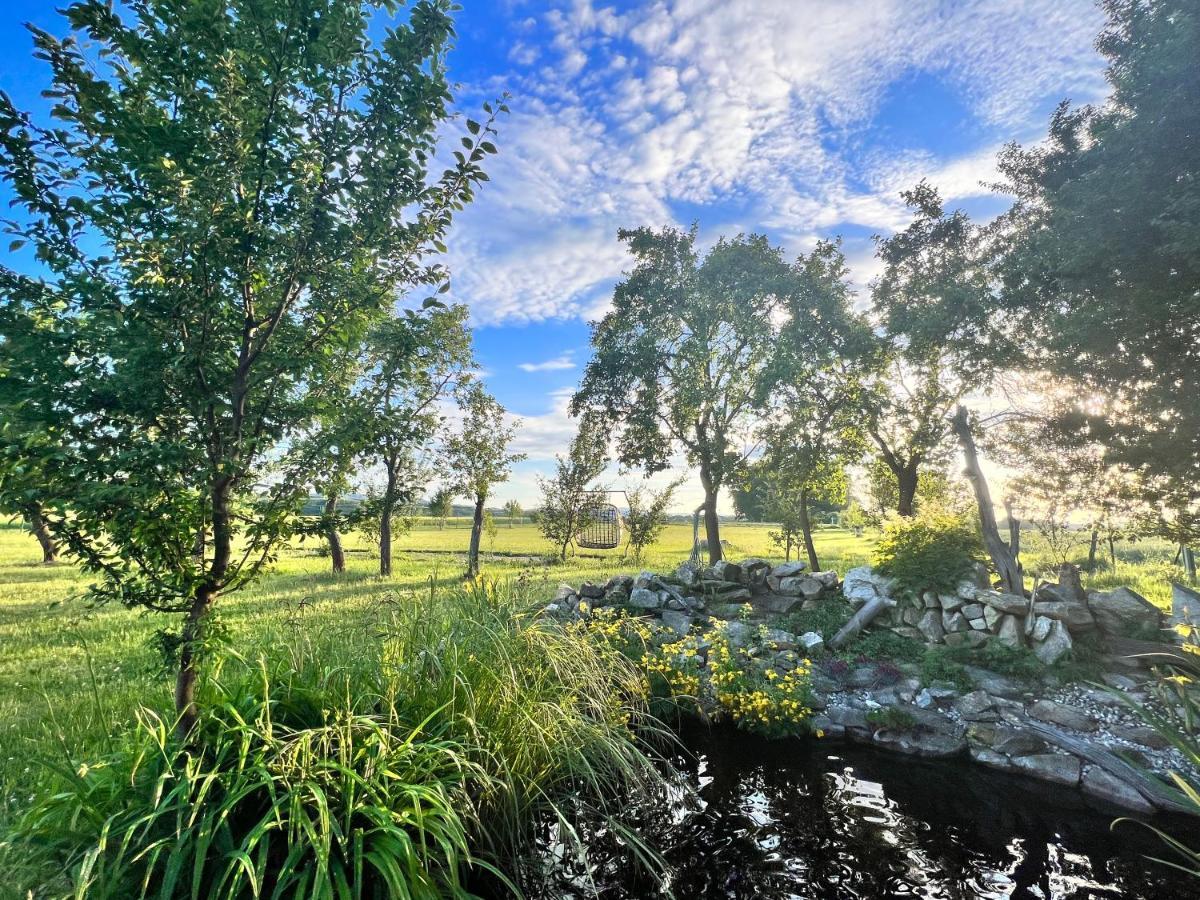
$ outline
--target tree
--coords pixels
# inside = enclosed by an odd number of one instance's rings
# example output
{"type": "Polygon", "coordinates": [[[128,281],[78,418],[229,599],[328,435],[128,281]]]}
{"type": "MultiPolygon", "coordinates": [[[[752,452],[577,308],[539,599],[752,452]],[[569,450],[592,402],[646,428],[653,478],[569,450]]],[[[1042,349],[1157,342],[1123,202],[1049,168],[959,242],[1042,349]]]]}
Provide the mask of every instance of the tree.
{"type": "MultiPolygon", "coordinates": [[[[917,488],[912,503],[914,514],[918,514],[924,506],[937,506],[959,509],[973,501],[962,481],[951,477],[948,455],[938,453],[938,468],[928,465],[919,471],[917,488]]],[[[865,472],[865,488],[870,523],[879,526],[888,515],[896,512],[898,505],[898,486],[894,472],[878,454],[874,454],[867,461],[865,472]]]]}
{"type": "Polygon", "coordinates": [[[659,539],[667,523],[667,512],[676,492],[683,482],[682,478],[675,480],[659,491],[654,491],[644,485],[626,493],[628,508],[625,523],[628,532],[628,548],[633,560],[641,560],[645,549],[659,539]]]}
{"type": "Polygon", "coordinates": [[[35,434],[22,433],[19,424],[21,417],[19,410],[7,410],[0,425],[0,513],[20,516],[31,534],[38,542],[42,552],[42,563],[48,565],[58,562],[58,547],[47,525],[44,511],[45,495],[43,488],[44,478],[35,459],[31,461],[28,451],[30,442],[46,439],[35,434]]]}
{"type": "Polygon", "coordinates": [[[443,486],[433,493],[428,506],[430,515],[438,519],[439,530],[444,529],[447,519],[453,515],[453,506],[454,492],[449,486],[443,486]]]}
{"type": "Polygon", "coordinates": [[[592,326],[594,352],[571,406],[573,415],[590,410],[621,430],[620,462],[652,473],[667,468],[673,450],[682,449],[690,465],[697,469],[704,492],[704,511],[707,545],[711,562],[722,558],[717,498],[749,453],[738,442],[747,436],[768,368],[775,330],[774,318],[790,268],[763,235],[720,240],[702,261],[695,251],[696,231],[638,229],[618,232],[636,261],[633,269],[615,289],[612,310],[592,326]]]}
{"type": "Polygon", "coordinates": [[[801,255],[781,299],[783,319],[771,364],[766,422],[759,431],[766,445],[763,464],[770,495],[769,516],[781,523],[784,551],[790,559],[790,548],[797,529],[813,570],[819,569],[810,516],[810,505],[818,498],[835,506],[845,502],[848,485],[844,467],[862,454],[865,444],[860,426],[866,399],[865,381],[877,364],[877,345],[867,324],[853,313],[845,259],[836,243],[822,242],[806,257],[801,255]]]}
{"type": "Polygon", "coordinates": [[[389,576],[392,571],[393,516],[399,507],[419,497],[433,472],[426,462],[445,419],[441,403],[456,393],[470,392],[473,359],[466,307],[433,305],[420,310],[405,310],[403,314],[386,319],[372,329],[362,349],[364,376],[356,391],[353,412],[360,425],[357,437],[366,459],[381,467],[384,482],[376,507],[379,518],[380,575],[389,576]]]}
{"type": "Polygon", "coordinates": [[[517,432],[520,422],[506,424],[504,407],[475,382],[466,393],[463,404],[465,414],[460,430],[446,441],[446,455],[453,489],[468,496],[473,501],[474,509],[466,576],[471,579],[478,575],[480,540],[484,525],[485,504],[492,488],[508,478],[512,465],[524,459],[524,453],[509,453],[507,449],[517,432]]]}
{"type": "Polygon", "coordinates": [[[1088,437],[1106,447],[1108,461],[1138,473],[1149,503],[1172,497],[1168,504],[1200,517],[1200,321],[1200,115],[1200,70],[1200,14],[1193,0],[1105,0],[1108,22],[1096,45],[1108,59],[1109,99],[1101,106],[1074,109],[1064,102],[1052,116],[1047,142],[1033,148],[1010,147],[1000,157],[1000,170],[1016,202],[996,225],[997,271],[1002,290],[986,315],[1022,335],[1027,365],[1073,386],[1075,399],[1068,428],[1082,427],[1088,437]]]}
{"type": "Polygon", "coordinates": [[[868,405],[867,431],[897,483],[897,512],[902,516],[912,516],[922,468],[945,461],[951,414],[967,392],[987,388],[997,367],[1009,358],[1003,332],[984,327],[982,311],[991,303],[992,289],[983,236],[962,211],[947,213],[936,190],[924,181],[901,195],[916,214],[910,226],[889,238],[876,240],[884,271],[872,286],[873,310],[882,329],[891,363],[875,381],[874,402],[868,405]]]}
{"type": "Polygon", "coordinates": [[[567,456],[556,455],[555,475],[550,478],[538,477],[542,501],[536,520],[542,535],[557,548],[559,560],[565,560],[568,552],[586,521],[594,488],[592,484],[604,471],[607,461],[607,432],[596,426],[595,422],[585,419],[573,440],[567,456]]]}
{"type": "Polygon", "coordinates": [[[376,7],[353,0],[297,0],[283,4],[174,1],[133,4],[127,16],[100,0],[82,0],[65,11],[75,36],[63,41],[34,28],[36,53],[50,62],[56,124],[47,129],[0,96],[0,169],[24,213],[4,226],[15,242],[33,244],[43,275],[31,276],[0,266],[0,332],[23,347],[18,380],[0,375],[0,405],[22,403],[56,439],[52,448],[32,448],[48,477],[47,524],[94,580],[93,597],[183,616],[182,629],[164,639],[176,652],[178,732],[188,736],[198,718],[194,688],[218,598],[247,584],[291,532],[310,479],[288,456],[321,411],[345,400],[328,388],[341,353],[392,308],[398,293],[436,288],[446,282],[443,268],[426,261],[480,180],[492,126],[470,122],[466,148],[440,176],[429,171],[450,110],[443,55],[453,33],[449,0],[421,0],[377,42],[368,33],[376,7]]]}
{"type": "Polygon", "coordinates": [[[509,527],[512,527],[516,519],[520,518],[522,514],[522,508],[520,503],[516,499],[511,499],[504,504],[504,511],[509,523],[509,527]]]}

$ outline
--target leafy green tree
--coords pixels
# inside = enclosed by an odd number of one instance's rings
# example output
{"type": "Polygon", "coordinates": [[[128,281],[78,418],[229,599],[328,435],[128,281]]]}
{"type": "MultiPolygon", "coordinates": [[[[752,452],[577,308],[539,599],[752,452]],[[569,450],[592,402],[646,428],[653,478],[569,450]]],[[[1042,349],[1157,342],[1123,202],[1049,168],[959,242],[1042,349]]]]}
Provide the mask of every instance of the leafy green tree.
{"type": "Polygon", "coordinates": [[[444,529],[447,519],[453,515],[453,506],[454,492],[449,486],[443,486],[434,492],[429,501],[429,511],[431,516],[438,519],[439,530],[444,529]]]}
{"type": "Polygon", "coordinates": [[[996,369],[1008,361],[1002,332],[982,327],[983,312],[992,301],[992,287],[983,236],[962,211],[947,212],[936,190],[924,181],[901,195],[914,212],[912,224],[891,237],[878,240],[878,254],[885,270],[872,286],[872,308],[881,328],[890,363],[874,381],[874,401],[867,405],[866,427],[880,458],[897,481],[896,510],[901,516],[912,516],[922,468],[943,466],[949,454],[950,417],[961,400],[970,392],[988,388],[996,369]]]}
{"type": "Polygon", "coordinates": [[[641,560],[646,548],[658,540],[667,525],[668,510],[678,489],[684,481],[680,478],[675,480],[661,490],[655,491],[644,485],[638,487],[626,493],[628,508],[625,518],[629,555],[635,560],[641,560]]]}
{"type": "MultiPolygon", "coordinates": [[[[20,516],[33,537],[37,540],[42,551],[43,563],[48,565],[58,562],[58,547],[46,522],[44,507],[46,501],[45,478],[36,454],[29,452],[34,444],[47,442],[49,436],[22,430],[23,416],[19,408],[11,408],[0,411],[0,514],[20,516]]],[[[9,349],[4,341],[0,346],[0,354],[9,349]]]]}
{"type": "Polygon", "coordinates": [[[420,310],[408,310],[379,322],[370,332],[360,351],[364,374],[353,396],[351,412],[358,424],[356,438],[366,461],[382,470],[383,484],[375,507],[379,520],[380,575],[389,576],[392,570],[393,517],[399,508],[418,499],[434,472],[430,464],[434,444],[445,421],[442,402],[472,389],[470,372],[474,364],[466,307],[458,305],[447,307],[434,303],[420,310]]]}
{"type": "Polygon", "coordinates": [[[516,520],[522,516],[522,508],[520,503],[516,499],[511,499],[504,504],[504,511],[509,523],[510,529],[516,520]]]}
{"type": "MultiPolygon", "coordinates": [[[[1012,210],[998,221],[1000,301],[983,313],[1023,337],[1026,365],[1073,385],[1076,401],[1063,424],[1104,445],[1109,461],[1140,473],[1146,501],[1200,520],[1200,256],[1200,106],[1200,10],[1192,0],[1104,0],[1107,24],[1096,45],[1108,59],[1109,98],[1102,106],[1073,108],[1064,102],[1052,117],[1047,142],[1031,148],[1011,147],[1000,157],[1000,170],[1016,200],[1012,210]]],[[[1200,543],[1200,529],[1184,537],[1200,543]]]]}
{"type": "Polygon", "coordinates": [[[463,398],[464,418],[460,430],[446,441],[446,457],[453,489],[467,496],[473,502],[474,510],[468,555],[467,578],[475,578],[479,573],[479,548],[484,525],[486,501],[493,487],[508,479],[512,465],[526,458],[524,453],[508,453],[508,447],[516,434],[520,423],[506,423],[504,407],[477,383],[473,383],[463,398]]]}
{"type": "MultiPolygon", "coordinates": [[[[933,468],[928,466],[919,471],[917,488],[913,500],[914,513],[919,513],[922,508],[927,506],[952,508],[960,510],[971,501],[966,486],[958,479],[952,478],[947,468],[933,468]]],[[[874,454],[867,461],[865,472],[865,497],[868,505],[865,511],[870,523],[877,526],[882,525],[889,515],[896,512],[898,504],[897,480],[892,470],[883,459],[874,454]]]]}
{"type": "Polygon", "coordinates": [[[29,448],[47,476],[47,525],[94,579],[94,597],[183,617],[182,630],[164,639],[177,653],[176,705],[180,735],[189,735],[198,718],[194,689],[217,598],[248,583],[293,529],[310,478],[288,455],[322,410],[345,401],[328,376],[350,346],[393,307],[397,294],[444,285],[445,271],[427,260],[480,180],[492,126],[470,122],[465,146],[446,172],[430,171],[451,102],[444,59],[453,31],[450,0],[420,0],[377,41],[371,23],[390,3],[353,0],[295,0],[286,4],[177,0],[130,4],[127,14],[100,0],[81,0],[65,9],[74,36],[64,40],[34,28],[36,54],[50,63],[56,124],[46,128],[0,95],[0,170],[24,214],[4,227],[18,245],[32,244],[43,274],[34,277],[0,265],[0,331],[21,346],[20,378],[0,377],[0,406],[21,402],[55,439],[53,446],[29,448]]]}
{"type": "Polygon", "coordinates": [[[537,514],[536,521],[543,536],[557,548],[559,559],[564,560],[586,522],[595,480],[602,474],[607,463],[607,431],[585,417],[566,455],[557,455],[554,475],[549,478],[538,476],[542,502],[537,514]]]}
{"type": "Polygon", "coordinates": [[[701,261],[695,249],[696,231],[640,229],[618,232],[636,262],[631,272],[615,289],[611,311],[593,326],[592,344],[595,351],[572,403],[573,414],[591,411],[620,428],[620,462],[654,472],[667,468],[672,452],[680,448],[697,471],[703,488],[707,546],[713,563],[722,557],[717,499],[746,458],[745,443],[772,353],[778,298],[791,269],[763,235],[720,240],[701,261]]]}
{"type": "Polygon", "coordinates": [[[800,256],[782,299],[783,320],[772,360],[765,423],[760,430],[766,449],[762,463],[769,489],[769,517],[780,522],[786,556],[798,531],[813,570],[820,568],[812,533],[810,506],[816,498],[837,506],[844,502],[848,488],[845,466],[861,456],[867,443],[861,425],[867,400],[866,381],[878,364],[877,344],[867,323],[851,311],[852,296],[844,257],[836,243],[822,242],[807,256],[800,256]]]}

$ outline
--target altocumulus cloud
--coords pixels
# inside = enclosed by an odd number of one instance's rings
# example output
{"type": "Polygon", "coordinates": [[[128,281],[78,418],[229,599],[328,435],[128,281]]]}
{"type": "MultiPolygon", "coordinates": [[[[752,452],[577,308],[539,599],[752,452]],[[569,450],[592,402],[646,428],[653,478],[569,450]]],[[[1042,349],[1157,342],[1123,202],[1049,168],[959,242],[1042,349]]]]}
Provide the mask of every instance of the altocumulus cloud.
{"type": "Polygon", "coordinates": [[[570,353],[566,353],[554,358],[540,362],[535,363],[531,362],[525,362],[518,364],[518,368],[528,373],[551,371],[557,371],[573,369],[577,366],[570,353]]]}

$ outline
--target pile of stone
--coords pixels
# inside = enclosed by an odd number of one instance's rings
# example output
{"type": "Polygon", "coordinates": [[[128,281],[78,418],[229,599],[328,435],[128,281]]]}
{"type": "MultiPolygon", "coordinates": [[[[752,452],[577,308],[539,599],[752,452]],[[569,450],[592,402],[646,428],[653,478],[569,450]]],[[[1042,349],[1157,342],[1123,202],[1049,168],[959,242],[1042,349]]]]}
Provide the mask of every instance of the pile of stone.
{"type": "Polygon", "coordinates": [[[894,599],[886,623],[898,634],[930,644],[979,647],[993,640],[1014,648],[1028,647],[1044,663],[1052,666],[1071,650],[1076,636],[1094,631],[1104,638],[1153,637],[1166,625],[1160,609],[1127,587],[1108,592],[1085,592],[1074,569],[1065,566],[1058,583],[1041,583],[1029,598],[992,589],[982,569],[975,578],[962,581],[953,592],[922,591],[918,596],[900,597],[894,582],[863,566],[846,573],[844,595],[856,606],[882,595],[894,599]]]}
{"type": "Polygon", "coordinates": [[[772,563],[764,559],[751,558],[737,562],[723,561],[707,567],[686,562],[668,576],[644,571],[637,575],[615,575],[603,584],[583,583],[577,588],[563,583],[543,614],[563,618],[577,617],[605,607],[619,607],[658,619],[682,636],[688,634],[694,624],[702,625],[711,618],[734,622],[759,621],[812,605],[838,594],[839,581],[836,571],[807,573],[804,562],[772,563]]]}

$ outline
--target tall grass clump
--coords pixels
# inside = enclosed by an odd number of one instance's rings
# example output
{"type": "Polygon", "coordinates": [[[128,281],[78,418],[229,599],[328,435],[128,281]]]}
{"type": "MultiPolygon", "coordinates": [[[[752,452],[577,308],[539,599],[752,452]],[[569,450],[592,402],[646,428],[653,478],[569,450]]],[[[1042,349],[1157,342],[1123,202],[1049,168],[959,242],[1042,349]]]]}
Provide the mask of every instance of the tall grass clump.
{"type": "MultiPolygon", "coordinates": [[[[59,786],[24,817],[9,846],[45,861],[72,884],[58,894],[100,898],[411,898],[470,897],[479,887],[517,895],[523,856],[547,827],[578,856],[585,852],[578,826],[593,821],[630,841],[633,854],[652,866],[658,858],[640,844],[625,818],[634,802],[661,790],[664,775],[634,736],[635,727],[654,733],[645,711],[644,678],[632,667],[591,651],[584,640],[529,614],[519,589],[483,584],[468,590],[385,598],[340,628],[312,628],[301,613],[266,639],[273,652],[254,662],[230,655],[207,679],[201,736],[187,747],[175,742],[170,722],[146,709],[122,747],[107,758],[55,766],[59,786]]],[[[47,878],[35,895],[56,893],[47,878]]]]}

